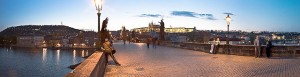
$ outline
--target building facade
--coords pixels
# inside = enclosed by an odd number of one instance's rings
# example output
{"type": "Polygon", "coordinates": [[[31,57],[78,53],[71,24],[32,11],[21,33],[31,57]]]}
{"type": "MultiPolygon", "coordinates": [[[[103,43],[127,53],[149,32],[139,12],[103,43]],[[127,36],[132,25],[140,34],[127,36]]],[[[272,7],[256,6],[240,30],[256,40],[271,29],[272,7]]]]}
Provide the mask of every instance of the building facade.
{"type": "Polygon", "coordinates": [[[44,47],[45,43],[44,45],[44,36],[18,36],[17,39],[17,46],[20,47],[44,47]]]}
{"type": "MultiPolygon", "coordinates": [[[[152,23],[149,23],[148,27],[134,28],[133,30],[138,33],[150,32],[153,31],[157,33],[161,32],[160,31],[160,25],[156,24],[155,25],[152,21],[152,23]]],[[[173,28],[166,28],[164,29],[165,33],[186,33],[196,31],[196,28],[191,28],[179,27],[175,27],[173,28]]]]}

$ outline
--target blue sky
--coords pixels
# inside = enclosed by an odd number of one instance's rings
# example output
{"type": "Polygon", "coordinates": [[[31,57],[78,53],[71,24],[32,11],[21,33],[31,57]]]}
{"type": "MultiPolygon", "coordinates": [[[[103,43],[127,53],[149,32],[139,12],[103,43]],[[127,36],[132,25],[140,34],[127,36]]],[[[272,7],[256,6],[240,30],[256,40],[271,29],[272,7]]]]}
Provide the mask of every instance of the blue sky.
{"type": "MultiPolygon", "coordinates": [[[[164,19],[166,27],[196,27],[200,30],[226,30],[227,28],[225,18],[227,15],[223,13],[232,13],[232,21],[230,27],[231,30],[256,31],[275,31],[296,32],[300,32],[300,0],[104,0],[103,8],[101,18],[101,22],[107,17],[109,17],[108,30],[120,30],[122,25],[129,29],[140,27],[146,27],[150,21],[151,22],[158,23],[162,17],[164,19]]],[[[27,25],[29,24],[36,25],[44,24],[49,25],[61,24],[61,20],[65,25],[80,29],[86,29],[97,30],[97,17],[95,7],[92,0],[0,0],[0,31],[10,26],[27,25]]]]}

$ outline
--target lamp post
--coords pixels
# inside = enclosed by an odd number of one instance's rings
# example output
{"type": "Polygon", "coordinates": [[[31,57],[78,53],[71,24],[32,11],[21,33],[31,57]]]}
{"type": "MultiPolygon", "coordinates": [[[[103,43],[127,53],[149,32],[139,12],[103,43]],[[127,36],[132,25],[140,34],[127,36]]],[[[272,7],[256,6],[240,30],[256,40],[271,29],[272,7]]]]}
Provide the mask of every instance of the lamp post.
{"type": "Polygon", "coordinates": [[[230,18],[229,13],[226,18],[227,26],[227,38],[226,42],[227,48],[227,52],[229,55],[229,27],[231,19],[231,16],[230,18]]]}
{"type": "Polygon", "coordinates": [[[231,19],[231,16],[230,18],[229,13],[226,18],[227,26],[227,37],[226,44],[229,45],[229,27],[231,19]]]}
{"type": "Polygon", "coordinates": [[[96,44],[97,44],[99,45],[95,45],[100,48],[101,46],[100,42],[101,38],[100,27],[100,19],[102,7],[103,1],[101,0],[94,0],[95,6],[97,11],[98,21],[98,34],[97,32],[98,36],[98,41],[97,39],[96,44]]]}

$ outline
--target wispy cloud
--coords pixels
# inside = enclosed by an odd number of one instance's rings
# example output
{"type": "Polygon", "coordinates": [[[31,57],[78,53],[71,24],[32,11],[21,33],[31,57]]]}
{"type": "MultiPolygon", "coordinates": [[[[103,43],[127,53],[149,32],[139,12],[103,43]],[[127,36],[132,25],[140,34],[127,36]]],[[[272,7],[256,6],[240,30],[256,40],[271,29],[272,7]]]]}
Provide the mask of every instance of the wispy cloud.
{"type": "MultiPolygon", "coordinates": [[[[211,20],[218,20],[213,16],[215,15],[211,14],[198,13],[190,11],[171,11],[171,16],[179,16],[186,17],[197,18],[211,20]]],[[[144,14],[137,15],[137,17],[153,17],[155,18],[164,17],[160,14],[151,14],[147,13],[149,14],[144,13],[144,14]]]]}
{"type": "Polygon", "coordinates": [[[171,15],[176,16],[180,16],[189,17],[193,17],[197,18],[196,14],[197,16],[198,14],[197,13],[188,11],[173,11],[172,10],[171,15]]]}
{"type": "Polygon", "coordinates": [[[215,17],[211,16],[206,18],[208,20],[217,20],[215,17]]]}
{"type": "Polygon", "coordinates": [[[205,19],[210,20],[218,20],[212,15],[214,14],[203,14],[189,11],[171,11],[171,15],[176,16],[190,17],[197,18],[205,19]]]}
{"type": "Polygon", "coordinates": [[[226,12],[224,13],[223,14],[231,15],[235,15],[233,13],[226,12]]]}
{"type": "Polygon", "coordinates": [[[154,18],[162,17],[162,15],[158,14],[141,14],[137,16],[140,17],[156,17],[154,18]]]}

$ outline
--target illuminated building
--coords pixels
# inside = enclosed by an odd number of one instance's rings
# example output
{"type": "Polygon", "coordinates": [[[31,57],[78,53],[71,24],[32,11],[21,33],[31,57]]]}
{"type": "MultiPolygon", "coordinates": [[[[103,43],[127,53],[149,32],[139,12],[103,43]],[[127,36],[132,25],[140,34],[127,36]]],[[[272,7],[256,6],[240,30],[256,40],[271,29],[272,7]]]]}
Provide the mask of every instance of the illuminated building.
{"type": "MultiPolygon", "coordinates": [[[[159,31],[160,33],[160,25],[156,24],[155,25],[152,21],[152,23],[149,23],[148,27],[134,28],[133,30],[138,33],[143,32],[141,33],[145,32],[149,32],[154,31],[158,33],[159,31]]],[[[186,33],[196,31],[196,29],[194,28],[190,28],[180,27],[176,27],[174,28],[165,28],[165,33],[186,33]]]]}

